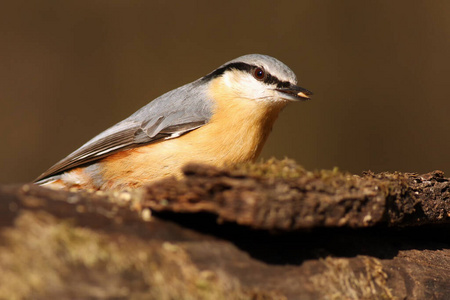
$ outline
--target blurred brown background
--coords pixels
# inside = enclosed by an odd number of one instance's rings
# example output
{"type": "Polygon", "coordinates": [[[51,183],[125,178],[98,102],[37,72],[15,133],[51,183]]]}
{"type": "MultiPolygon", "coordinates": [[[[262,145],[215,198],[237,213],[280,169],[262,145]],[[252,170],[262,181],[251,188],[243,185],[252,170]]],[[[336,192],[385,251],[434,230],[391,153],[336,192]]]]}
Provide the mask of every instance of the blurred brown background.
{"type": "Polygon", "coordinates": [[[192,3],[188,1],[77,1],[42,1],[10,1],[0,6],[0,106],[1,154],[0,183],[28,182],[98,133],[129,115],[152,99],[165,92],[203,76],[225,62],[243,54],[258,53],[272,55],[287,64],[298,76],[300,85],[313,91],[315,95],[311,102],[290,104],[282,113],[264,150],[262,157],[292,157],[309,169],[338,167],[355,173],[365,170],[426,172],[438,168],[450,174],[449,110],[450,66],[450,1],[291,1],[226,1],[219,5],[210,1],[192,3]]]}

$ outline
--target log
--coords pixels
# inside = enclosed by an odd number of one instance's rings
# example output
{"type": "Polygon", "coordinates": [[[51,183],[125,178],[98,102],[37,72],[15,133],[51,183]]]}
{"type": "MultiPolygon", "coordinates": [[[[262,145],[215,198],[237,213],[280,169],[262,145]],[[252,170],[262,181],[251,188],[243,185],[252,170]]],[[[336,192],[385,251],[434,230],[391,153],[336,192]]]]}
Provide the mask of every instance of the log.
{"type": "Polygon", "coordinates": [[[143,189],[131,191],[55,191],[30,184],[0,187],[0,299],[138,298],[143,299],[447,299],[450,294],[450,181],[438,170],[423,175],[397,172],[376,174],[367,172],[360,176],[334,170],[308,171],[289,160],[277,161],[271,160],[263,163],[220,168],[203,165],[189,165],[184,168],[185,177],[180,180],[170,178],[150,184],[143,189]]]}

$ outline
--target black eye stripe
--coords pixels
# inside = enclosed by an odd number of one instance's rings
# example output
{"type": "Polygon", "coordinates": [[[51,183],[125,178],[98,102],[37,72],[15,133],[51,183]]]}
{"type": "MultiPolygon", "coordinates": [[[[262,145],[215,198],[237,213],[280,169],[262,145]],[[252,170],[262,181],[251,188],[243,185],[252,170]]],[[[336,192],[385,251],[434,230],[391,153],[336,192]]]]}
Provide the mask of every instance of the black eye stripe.
{"type": "Polygon", "coordinates": [[[286,81],[280,81],[277,85],[278,88],[286,88],[291,86],[291,83],[286,81]]]}
{"type": "Polygon", "coordinates": [[[227,71],[233,69],[244,71],[249,73],[253,72],[252,71],[255,67],[251,65],[244,63],[231,63],[229,64],[217,69],[211,73],[207,75],[202,78],[203,81],[208,81],[218,77],[222,75],[227,71]]]}
{"type": "MultiPolygon", "coordinates": [[[[227,71],[233,69],[243,71],[253,75],[255,69],[260,67],[244,63],[231,63],[220,68],[207,75],[202,78],[203,81],[208,81],[218,77],[222,75],[227,71]]],[[[280,81],[277,77],[266,72],[266,77],[263,81],[267,84],[276,84],[278,88],[286,87],[290,86],[290,83],[286,81],[280,81]]]]}

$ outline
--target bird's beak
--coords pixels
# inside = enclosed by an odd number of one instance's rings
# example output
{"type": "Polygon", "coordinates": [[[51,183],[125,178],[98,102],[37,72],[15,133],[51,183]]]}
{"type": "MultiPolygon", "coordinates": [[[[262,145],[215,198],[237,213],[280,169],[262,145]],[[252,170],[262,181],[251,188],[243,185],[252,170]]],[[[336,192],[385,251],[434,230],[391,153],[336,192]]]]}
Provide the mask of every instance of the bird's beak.
{"type": "Polygon", "coordinates": [[[309,95],[310,96],[314,94],[310,91],[301,87],[294,85],[290,85],[289,87],[275,88],[276,91],[280,92],[281,95],[283,99],[294,101],[304,100],[308,100],[310,99],[309,95]]]}

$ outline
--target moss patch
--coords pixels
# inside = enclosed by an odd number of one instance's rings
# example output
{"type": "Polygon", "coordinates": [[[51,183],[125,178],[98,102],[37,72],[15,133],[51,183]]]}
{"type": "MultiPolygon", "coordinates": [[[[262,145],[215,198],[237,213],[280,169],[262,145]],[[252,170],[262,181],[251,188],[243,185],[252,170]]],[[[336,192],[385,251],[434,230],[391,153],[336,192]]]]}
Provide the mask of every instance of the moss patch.
{"type": "Polygon", "coordinates": [[[62,221],[44,212],[35,213],[25,212],[16,219],[15,227],[5,229],[2,233],[2,244],[0,248],[0,299],[45,299],[70,298],[75,295],[79,298],[151,299],[231,299],[250,299],[252,292],[242,292],[237,281],[224,274],[197,269],[182,248],[176,244],[151,242],[144,242],[135,238],[118,235],[109,235],[74,226],[70,221],[62,221]]]}
{"type": "Polygon", "coordinates": [[[356,258],[361,265],[359,270],[354,270],[356,264],[350,264],[349,259],[326,258],[321,260],[325,268],[324,272],[313,276],[310,279],[316,289],[322,292],[323,299],[337,300],[340,299],[399,299],[394,297],[390,288],[386,284],[388,276],[383,270],[381,262],[374,258],[363,256],[356,258]]]}

